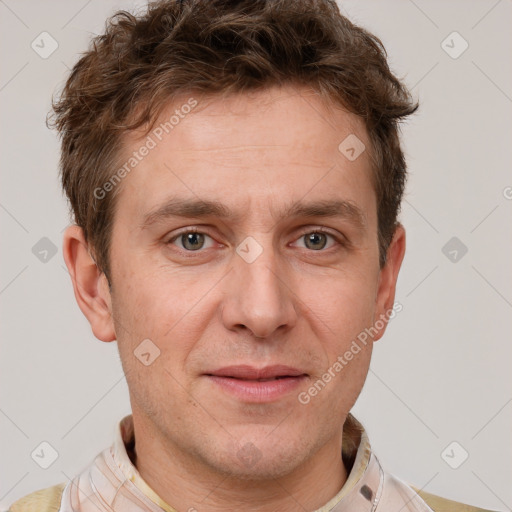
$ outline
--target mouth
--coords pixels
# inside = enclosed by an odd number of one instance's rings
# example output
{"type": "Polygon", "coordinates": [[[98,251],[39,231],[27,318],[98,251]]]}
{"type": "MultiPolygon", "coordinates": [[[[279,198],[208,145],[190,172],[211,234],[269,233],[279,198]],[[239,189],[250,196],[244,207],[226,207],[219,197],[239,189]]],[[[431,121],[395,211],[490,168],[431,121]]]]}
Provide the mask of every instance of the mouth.
{"type": "Polygon", "coordinates": [[[236,365],[222,368],[203,374],[226,393],[244,402],[272,402],[283,398],[294,390],[308,378],[308,374],[297,368],[284,365],[272,365],[260,369],[247,365],[236,365]]]}
{"type": "MultiPolygon", "coordinates": [[[[281,375],[283,376],[279,376],[268,378],[262,378],[254,379],[242,378],[230,376],[225,376],[225,378],[229,378],[241,380],[263,382],[288,378],[292,377],[291,376],[287,375],[281,375]]],[[[214,376],[216,375],[211,375],[214,376]]]]}
{"type": "Polygon", "coordinates": [[[297,377],[308,374],[296,368],[284,365],[273,365],[264,367],[259,369],[249,365],[236,365],[218,369],[206,374],[206,375],[211,376],[253,381],[267,381],[293,377],[297,377]]]}

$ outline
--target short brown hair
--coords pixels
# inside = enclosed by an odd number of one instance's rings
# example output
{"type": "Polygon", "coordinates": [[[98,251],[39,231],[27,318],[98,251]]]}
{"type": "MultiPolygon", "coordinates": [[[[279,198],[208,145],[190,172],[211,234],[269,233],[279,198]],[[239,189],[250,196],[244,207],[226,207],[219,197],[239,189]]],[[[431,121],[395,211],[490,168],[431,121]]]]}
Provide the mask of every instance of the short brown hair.
{"type": "Polygon", "coordinates": [[[75,222],[82,227],[100,268],[109,277],[109,245],[117,191],[99,200],[94,191],[108,181],[115,171],[122,135],[133,129],[148,126],[148,132],[163,108],[176,96],[193,91],[209,94],[230,94],[285,84],[308,85],[321,95],[363,119],[370,138],[373,163],[373,179],[377,200],[379,249],[381,266],[385,263],[387,250],[395,230],[406,178],[406,164],[399,140],[399,121],[417,109],[405,87],[389,69],[386,52],[379,39],[342,16],[334,0],[168,0],[150,3],[144,13],[138,16],[120,10],[107,21],[105,33],[94,38],[88,50],[75,65],[58,100],[53,103],[53,123],[62,137],[61,168],[62,184],[70,203],[75,222]]]}

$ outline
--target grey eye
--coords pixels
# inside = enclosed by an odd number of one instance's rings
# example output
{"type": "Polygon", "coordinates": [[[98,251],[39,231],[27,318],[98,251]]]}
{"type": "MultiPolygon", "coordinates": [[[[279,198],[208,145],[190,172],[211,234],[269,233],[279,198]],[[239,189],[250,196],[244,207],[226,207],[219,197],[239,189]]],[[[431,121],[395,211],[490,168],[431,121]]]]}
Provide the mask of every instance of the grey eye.
{"type": "Polygon", "coordinates": [[[327,235],[324,233],[312,232],[314,233],[309,233],[303,236],[307,248],[315,250],[322,249],[326,246],[327,242],[327,235]]]}
{"type": "Polygon", "coordinates": [[[191,252],[195,252],[201,249],[206,248],[206,237],[210,238],[209,236],[203,233],[192,231],[188,231],[181,234],[172,239],[169,243],[175,243],[179,241],[178,247],[184,250],[191,252]]]}

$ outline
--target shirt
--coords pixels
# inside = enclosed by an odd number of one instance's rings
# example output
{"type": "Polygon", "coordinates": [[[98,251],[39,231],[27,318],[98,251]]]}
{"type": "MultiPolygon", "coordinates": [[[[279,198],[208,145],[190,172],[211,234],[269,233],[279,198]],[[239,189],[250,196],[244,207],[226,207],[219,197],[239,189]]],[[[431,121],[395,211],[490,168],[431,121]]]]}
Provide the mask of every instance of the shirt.
{"type": "MultiPolygon", "coordinates": [[[[13,512],[177,512],[172,506],[161,499],[144,480],[132,462],[135,441],[132,415],[128,415],[118,423],[112,445],[97,455],[93,462],[68,482],[34,492],[15,502],[8,511],[13,512]]],[[[350,413],[343,427],[343,450],[341,455],[349,473],[346,482],[335,496],[315,512],[490,512],[422,492],[384,470],[371,448],[367,434],[361,424],[350,413]]],[[[187,512],[197,512],[192,506],[187,512]]]]}

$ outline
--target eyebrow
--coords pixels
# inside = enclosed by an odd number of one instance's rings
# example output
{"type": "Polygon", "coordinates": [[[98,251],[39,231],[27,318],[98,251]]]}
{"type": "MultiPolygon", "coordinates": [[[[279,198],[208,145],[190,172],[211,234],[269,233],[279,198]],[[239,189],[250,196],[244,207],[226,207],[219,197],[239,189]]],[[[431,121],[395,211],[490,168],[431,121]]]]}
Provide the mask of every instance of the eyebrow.
{"type": "MultiPolygon", "coordinates": [[[[174,198],[168,201],[163,205],[145,215],[141,227],[144,229],[173,217],[190,218],[198,219],[208,217],[216,217],[224,220],[239,221],[247,212],[235,212],[222,203],[217,201],[174,198]]],[[[366,229],[366,218],[362,210],[351,201],[336,199],[307,202],[296,201],[287,206],[274,217],[281,219],[297,217],[316,218],[338,217],[347,219],[360,229],[366,229]]]]}

